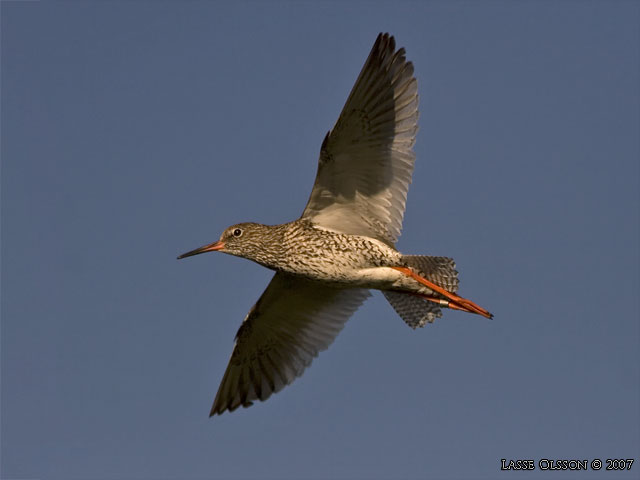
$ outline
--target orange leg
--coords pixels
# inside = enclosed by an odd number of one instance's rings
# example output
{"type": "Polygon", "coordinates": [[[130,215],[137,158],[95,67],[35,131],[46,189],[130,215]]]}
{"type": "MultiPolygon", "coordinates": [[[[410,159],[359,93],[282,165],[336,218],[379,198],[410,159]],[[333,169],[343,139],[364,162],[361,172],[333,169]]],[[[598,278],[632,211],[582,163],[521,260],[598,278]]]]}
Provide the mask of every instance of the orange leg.
{"type": "Polygon", "coordinates": [[[423,295],[419,295],[428,300],[433,301],[449,308],[455,309],[478,314],[487,318],[493,318],[492,314],[483,308],[471,301],[458,296],[446,290],[421,276],[417,274],[407,267],[390,267],[410,277],[434,291],[449,299],[449,301],[437,299],[423,295]]]}
{"type": "Polygon", "coordinates": [[[433,297],[416,293],[415,295],[431,302],[436,303],[447,308],[449,308],[467,312],[470,313],[477,313],[464,307],[451,302],[448,300],[433,297]]]}

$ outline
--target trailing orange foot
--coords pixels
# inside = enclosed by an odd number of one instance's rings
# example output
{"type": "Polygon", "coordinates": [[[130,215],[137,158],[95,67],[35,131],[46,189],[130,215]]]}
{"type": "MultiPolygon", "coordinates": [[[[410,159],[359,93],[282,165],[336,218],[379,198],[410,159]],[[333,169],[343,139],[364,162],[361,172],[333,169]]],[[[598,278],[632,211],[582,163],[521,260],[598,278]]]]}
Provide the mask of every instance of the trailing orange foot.
{"type": "Polygon", "coordinates": [[[449,308],[455,309],[477,314],[490,319],[494,317],[490,312],[469,300],[458,296],[448,291],[419,275],[409,268],[405,267],[390,267],[412,278],[437,293],[447,298],[449,301],[425,295],[419,295],[429,301],[434,302],[449,308]]]}

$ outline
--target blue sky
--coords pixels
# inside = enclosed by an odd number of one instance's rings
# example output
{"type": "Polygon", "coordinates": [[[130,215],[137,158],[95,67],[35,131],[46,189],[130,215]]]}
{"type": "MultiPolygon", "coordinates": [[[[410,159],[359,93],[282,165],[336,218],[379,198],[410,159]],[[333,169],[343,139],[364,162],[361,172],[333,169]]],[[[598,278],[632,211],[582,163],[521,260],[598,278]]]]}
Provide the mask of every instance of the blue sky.
{"type": "Polygon", "coordinates": [[[639,191],[640,71],[639,5],[635,2],[324,2],[238,2],[2,2],[2,324],[2,405],[0,477],[20,479],[267,478],[636,478],[640,463],[639,191]],[[452,256],[458,262],[462,294],[494,312],[494,321],[450,310],[434,324],[412,332],[378,293],[358,311],[328,351],[321,354],[303,377],[265,403],[211,419],[207,416],[242,319],[267,284],[272,273],[243,259],[213,254],[177,262],[176,255],[216,239],[226,226],[243,220],[278,224],[299,217],[309,195],[321,141],[335,120],[379,31],[390,31],[415,65],[421,103],[416,165],[399,249],[406,253],[452,256]],[[636,464],[627,472],[500,472],[500,459],[636,458],[636,464]]]}

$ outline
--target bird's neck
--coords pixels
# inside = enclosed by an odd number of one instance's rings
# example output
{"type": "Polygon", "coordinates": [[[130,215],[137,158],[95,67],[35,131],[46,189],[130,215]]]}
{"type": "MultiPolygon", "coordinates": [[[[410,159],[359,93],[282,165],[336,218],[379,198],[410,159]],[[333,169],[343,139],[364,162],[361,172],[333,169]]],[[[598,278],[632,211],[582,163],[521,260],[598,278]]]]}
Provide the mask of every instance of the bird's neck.
{"type": "Polygon", "coordinates": [[[281,225],[260,225],[261,229],[263,230],[258,242],[253,245],[239,256],[249,259],[263,266],[274,270],[278,270],[283,258],[284,242],[287,223],[281,225]]]}

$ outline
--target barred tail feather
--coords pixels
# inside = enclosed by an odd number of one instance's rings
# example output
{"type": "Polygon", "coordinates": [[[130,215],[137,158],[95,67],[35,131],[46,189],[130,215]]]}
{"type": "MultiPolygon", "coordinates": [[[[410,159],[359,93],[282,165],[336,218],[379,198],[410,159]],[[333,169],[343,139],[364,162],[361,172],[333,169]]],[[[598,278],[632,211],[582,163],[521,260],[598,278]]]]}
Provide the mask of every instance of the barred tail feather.
{"type": "Polygon", "coordinates": [[[423,327],[426,323],[432,323],[435,319],[442,316],[441,310],[437,304],[416,296],[406,293],[391,291],[382,291],[385,297],[398,314],[411,328],[415,329],[419,327],[423,327]]]}
{"type": "Polygon", "coordinates": [[[455,293],[459,286],[458,273],[455,269],[455,263],[453,259],[446,257],[415,255],[402,255],[402,261],[405,266],[410,268],[423,277],[450,292],[455,293]]]}
{"type": "MultiPolygon", "coordinates": [[[[445,257],[410,255],[403,255],[401,260],[404,267],[408,267],[416,273],[452,293],[456,292],[459,286],[458,273],[455,269],[455,263],[452,258],[445,257]]],[[[442,315],[441,309],[438,304],[408,293],[393,291],[383,291],[384,296],[402,319],[412,328],[422,327],[427,323],[431,323],[442,315]]]]}

